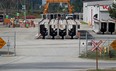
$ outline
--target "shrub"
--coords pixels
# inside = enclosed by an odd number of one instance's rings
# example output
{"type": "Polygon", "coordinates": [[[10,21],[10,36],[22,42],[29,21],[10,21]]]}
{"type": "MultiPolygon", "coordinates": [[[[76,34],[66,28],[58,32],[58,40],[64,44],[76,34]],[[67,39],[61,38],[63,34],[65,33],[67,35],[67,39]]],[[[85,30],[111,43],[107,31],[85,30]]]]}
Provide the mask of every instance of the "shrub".
{"type": "MultiPolygon", "coordinates": [[[[99,51],[98,53],[99,60],[100,59],[110,60],[108,59],[116,60],[116,50],[109,50],[111,51],[104,53],[105,52],[101,52],[101,55],[99,51]]],[[[84,51],[79,57],[83,58],[87,58],[94,59],[96,58],[96,51],[89,51],[91,50],[87,51],[87,56],[85,56],[86,54],[84,51]]]]}

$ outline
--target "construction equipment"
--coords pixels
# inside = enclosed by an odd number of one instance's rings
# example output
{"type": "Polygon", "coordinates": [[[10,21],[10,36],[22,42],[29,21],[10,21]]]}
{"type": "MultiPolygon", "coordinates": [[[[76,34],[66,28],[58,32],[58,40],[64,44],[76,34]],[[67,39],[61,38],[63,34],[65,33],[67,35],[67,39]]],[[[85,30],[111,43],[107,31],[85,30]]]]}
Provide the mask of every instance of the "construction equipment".
{"type": "Polygon", "coordinates": [[[67,3],[68,5],[69,14],[70,13],[72,13],[72,8],[73,8],[70,3],[70,0],[46,0],[46,3],[44,7],[44,11],[43,14],[49,13],[48,12],[48,8],[50,3],[67,3]]]}

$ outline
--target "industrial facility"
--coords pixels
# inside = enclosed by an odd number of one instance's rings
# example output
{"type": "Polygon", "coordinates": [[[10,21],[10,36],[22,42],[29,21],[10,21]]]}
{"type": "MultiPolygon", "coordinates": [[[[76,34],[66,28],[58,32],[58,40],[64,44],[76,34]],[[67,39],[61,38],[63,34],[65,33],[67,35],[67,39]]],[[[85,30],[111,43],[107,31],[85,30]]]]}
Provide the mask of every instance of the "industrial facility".
{"type": "Polygon", "coordinates": [[[88,23],[89,26],[92,27],[93,31],[97,33],[104,33],[102,34],[107,33],[111,33],[112,34],[116,32],[116,26],[114,20],[109,16],[109,12],[108,12],[110,5],[111,7],[114,2],[114,0],[108,0],[106,1],[100,1],[86,2],[83,3],[83,21],[88,23]]]}
{"type": "Polygon", "coordinates": [[[54,38],[52,39],[56,38],[60,38],[64,39],[65,38],[69,38],[74,39],[72,38],[77,38],[77,37],[76,35],[78,30],[80,26],[80,23],[76,20],[78,15],[72,13],[72,7],[70,3],[70,0],[46,0],[46,3],[44,7],[44,11],[42,17],[42,21],[39,22],[39,27],[40,31],[37,33],[40,33],[43,38],[43,39],[48,38],[54,38]],[[48,12],[48,8],[50,3],[67,3],[68,7],[68,14],[62,13],[50,13],[48,12]]]}

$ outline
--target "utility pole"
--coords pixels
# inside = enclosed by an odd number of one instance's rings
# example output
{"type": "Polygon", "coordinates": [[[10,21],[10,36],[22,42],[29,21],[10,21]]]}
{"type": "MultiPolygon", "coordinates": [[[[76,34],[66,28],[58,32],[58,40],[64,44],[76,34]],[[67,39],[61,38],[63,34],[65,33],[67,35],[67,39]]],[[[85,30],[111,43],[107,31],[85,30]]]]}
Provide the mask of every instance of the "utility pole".
{"type": "Polygon", "coordinates": [[[24,20],[26,20],[26,0],[24,0],[23,3],[22,7],[24,14],[24,20]]]}
{"type": "Polygon", "coordinates": [[[33,13],[34,2],[35,1],[31,0],[31,13],[33,13]]]}

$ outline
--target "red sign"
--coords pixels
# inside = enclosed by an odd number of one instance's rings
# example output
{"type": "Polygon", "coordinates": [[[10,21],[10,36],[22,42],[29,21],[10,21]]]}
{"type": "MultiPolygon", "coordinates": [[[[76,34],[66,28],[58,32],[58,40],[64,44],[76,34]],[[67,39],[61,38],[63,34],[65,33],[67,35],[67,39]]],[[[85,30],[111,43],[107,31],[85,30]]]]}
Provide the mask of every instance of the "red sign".
{"type": "Polygon", "coordinates": [[[100,11],[108,11],[110,9],[109,5],[101,5],[100,7],[100,11]]]}
{"type": "Polygon", "coordinates": [[[109,10],[109,6],[107,5],[103,5],[103,7],[102,5],[103,9],[105,9],[109,10]]]}
{"type": "MultiPolygon", "coordinates": [[[[91,50],[91,51],[95,51],[96,49],[94,46],[91,50]]],[[[102,49],[100,48],[96,48],[100,51],[102,51],[102,49]]]]}
{"type": "Polygon", "coordinates": [[[100,42],[94,42],[96,41],[92,40],[92,44],[95,46],[91,49],[91,51],[95,51],[97,48],[100,52],[101,51],[101,47],[100,49],[99,47],[102,42],[102,40],[98,41],[100,42]]]}

